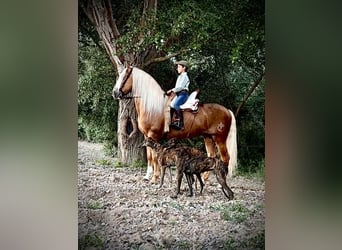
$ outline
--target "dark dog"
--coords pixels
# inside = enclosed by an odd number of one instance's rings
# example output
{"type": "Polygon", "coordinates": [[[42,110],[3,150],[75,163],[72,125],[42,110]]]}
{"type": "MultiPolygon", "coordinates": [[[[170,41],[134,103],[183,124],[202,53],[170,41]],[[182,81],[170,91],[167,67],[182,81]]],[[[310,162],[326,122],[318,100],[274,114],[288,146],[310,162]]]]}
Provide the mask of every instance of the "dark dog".
{"type": "Polygon", "coordinates": [[[181,152],[181,159],[177,167],[177,181],[178,179],[176,194],[171,197],[176,198],[180,191],[180,187],[183,174],[185,174],[189,185],[190,192],[189,196],[193,195],[192,185],[193,183],[193,175],[196,175],[199,180],[201,187],[200,194],[202,194],[204,184],[201,178],[201,173],[209,171],[214,171],[216,176],[217,181],[218,181],[222,188],[222,190],[226,197],[230,200],[234,198],[234,194],[228,186],[226,182],[226,178],[228,171],[228,164],[218,159],[209,157],[201,156],[195,156],[190,153],[186,151],[181,152]]]}
{"type": "MultiPolygon", "coordinates": [[[[183,174],[182,168],[184,164],[181,164],[185,156],[191,155],[192,156],[202,156],[202,152],[195,148],[183,146],[174,138],[169,140],[166,144],[162,145],[159,143],[154,141],[150,138],[146,138],[142,145],[145,146],[151,147],[157,154],[158,163],[161,168],[161,174],[160,187],[162,187],[164,181],[165,171],[168,166],[170,169],[170,177],[171,175],[171,166],[176,166],[177,169],[177,179],[179,183],[181,183],[183,174]],[[178,173],[181,172],[181,175],[178,173]]],[[[194,181],[193,175],[191,176],[192,184],[194,181]]],[[[187,185],[190,185],[189,181],[187,185]]],[[[199,179],[200,182],[203,181],[199,179]]],[[[171,181],[172,183],[172,176],[171,181]]]]}
{"type": "Polygon", "coordinates": [[[161,168],[161,174],[160,187],[162,187],[164,180],[165,173],[166,167],[170,168],[170,173],[171,183],[172,181],[171,169],[170,167],[176,165],[178,158],[176,154],[175,155],[173,151],[167,149],[173,146],[171,141],[171,144],[163,145],[157,142],[156,142],[150,138],[146,138],[143,143],[142,146],[150,147],[156,152],[157,156],[158,164],[161,168]]]}

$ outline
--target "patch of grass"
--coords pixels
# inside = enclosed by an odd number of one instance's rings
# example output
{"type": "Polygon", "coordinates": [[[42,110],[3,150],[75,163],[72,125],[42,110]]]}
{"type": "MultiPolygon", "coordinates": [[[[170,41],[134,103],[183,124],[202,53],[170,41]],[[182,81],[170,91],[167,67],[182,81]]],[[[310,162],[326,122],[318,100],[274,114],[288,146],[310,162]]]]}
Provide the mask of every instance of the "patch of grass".
{"type": "Polygon", "coordinates": [[[235,222],[240,223],[246,220],[251,213],[251,211],[243,206],[242,204],[234,204],[229,206],[227,205],[220,206],[216,205],[211,205],[209,208],[214,211],[221,211],[222,213],[221,215],[223,219],[227,221],[231,221],[235,222]]]}
{"type": "Polygon", "coordinates": [[[127,164],[125,164],[120,161],[115,161],[112,166],[115,168],[123,168],[127,167],[127,164]]]}
{"type": "Polygon", "coordinates": [[[94,235],[88,234],[81,239],[78,240],[78,249],[80,250],[84,250],[90,248],[88,247],[92,247],[96,249],[104,249],[104,241],[95,233],[94,235]]]}
{"type": "Polygon", "coordinates": [[[224,220],[230,220],[235,222],[240,223],[246,220],[248,216],[249,216],[251,212],[241,204],[233,204],[228,210],[224,210],[222,216],[224,220]]]}
{"type": "Polygon", "coordinates": [[[231,238],[225,241],[224,244],[224,249],[234,249],[238,250],[243,249],[251,249],[260,250],[265,249],[265,231],[263,231],[258,234],[254,236],[243,241],[236,240],[231,238]]]}
{"type": "Polygon", "coordinates": [[[243,168],[243,170],[242,170],[238,168],[238,175],[249,178],[256,178],[262,181],[266,180],[265,179],[265,161],[263,160],[258,163],[258,166],[243,168]]]}
{"type": "Polygon", "coordinates": [[[113,164],[114,163],[110,160],[104,159],[97,159],[95,163],[99,165],[106,166],[112,166],[113,164]]]}
{"type": "Polygon", "coordinates": [[[180,241],[178,245],[179,249],[191,249],[191,244],[187,241],[180,241]]]}
{"type": "Polygon", "coordinates": [[[117,155],[117,145],[113,143],[112,139],[111,141],[106,141],[104,144],[104,151],[106,156],[116,157],[117,155]]]}
{"type": "Polygon", "coordinates": [[[146,163],[143,162],[139,160],[135,161],[131,164],[131,166],[129,167],[139,169],[146,168],[146,163]]]}
{"type": "Polygon", "coordinates": [[[98,201],[94,201],[96,202],[89,202],[87,206],[89,209],[100,209],[104,206],[98,201]]]}
{"type": "Polygon", "coordinates": [[[170,202],[169,205],[174,208],[178,210],[182,210],[180,211],[184,210],[184,206],[179,204],[176,202],[170,202]]]}
{"type": "Polygon", "coordinates": [[[169,220],[169,224],[172,225],[176,225],[176,220],[172,219],[173,220],[169,220]]]}
{"type": "Polygon", "coordinates": [[[222,211],[229,208],[228,207],[227,205],[210,205],[209,208],[210,210],[215,211],[222,211]]]}
{"type": "Polygon", "coordinates": [[[138,250],[139,249],[141,244],[134,243],[129,246],[130,248],[128,249],[133,250],[138,250]]]}

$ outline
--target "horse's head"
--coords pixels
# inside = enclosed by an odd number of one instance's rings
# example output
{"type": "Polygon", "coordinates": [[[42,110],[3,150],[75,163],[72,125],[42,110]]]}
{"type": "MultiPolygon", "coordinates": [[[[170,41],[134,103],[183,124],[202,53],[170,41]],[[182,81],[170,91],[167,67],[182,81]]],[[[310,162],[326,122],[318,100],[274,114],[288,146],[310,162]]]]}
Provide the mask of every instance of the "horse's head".
{"type": "Polygon", "coordinates": [[[132,91],[133,80],[132,75],[133,67],[126,67],[123,71],[119,73],[119,76],[114,87],[112,92],[112,96],[116,99],[123,99],[124,97],[125,96],[132,91]]]}

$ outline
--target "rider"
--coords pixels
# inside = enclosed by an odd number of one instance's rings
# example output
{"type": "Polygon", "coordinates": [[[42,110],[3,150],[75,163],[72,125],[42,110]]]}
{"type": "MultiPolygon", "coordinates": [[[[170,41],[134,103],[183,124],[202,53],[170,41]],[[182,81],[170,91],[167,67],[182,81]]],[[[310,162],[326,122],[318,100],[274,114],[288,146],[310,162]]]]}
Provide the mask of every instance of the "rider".
{"type": "Polygon", "coordinates": [[[176,66],[177,64],[177,71],[179,75],[176,82],[175,87],[167,91],[168,95],[172,93],[172,92],[176,93],[177,96],[174,98],[170,104],[171,110],[171,121],[172,119],[173,114],[175,111],[177,116],[177,120],[176,122],[171,124],[171,127],[178,130],[183,129],[184,124],[183,123],[183,115],[181,110],[180,109],[180,105],[184,104],[188,98],[189,94],[189,86],[190,82],[189,78],[187,74],[188,67],[188,63],[186,61],[183,60],[175,62],[176,66]]]}

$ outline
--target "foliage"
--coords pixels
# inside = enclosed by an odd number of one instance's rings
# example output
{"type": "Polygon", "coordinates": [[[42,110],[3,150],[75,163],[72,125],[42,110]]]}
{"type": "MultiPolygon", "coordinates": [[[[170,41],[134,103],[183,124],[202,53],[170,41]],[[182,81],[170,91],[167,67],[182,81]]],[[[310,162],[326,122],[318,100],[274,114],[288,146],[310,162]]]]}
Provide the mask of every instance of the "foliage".
{"type": "Polygon", "coordinates": [[[235,249],[239,250],[246,249],[251,249],[260,250],[265,249],[265,232],[263,231],[245,240],[242,240],[238,241],[232,238],[229,239],[225,241],[224,248],[225,249],[235,249]]]}
{"type": "Polygon", "coordinates": [[[210,206],[211,209],[215,211],[221,211],[222,213],[221,215],[223,220],[229,221],[233,221],[239,223],[241,223],[245,221],[251,213],[251,211],[243,206],[242,204],[236,203],[237,204],[218,206],[210,206]]]}
{"type": "Polygon", "coordinates": [[[82,43],[79,43],[79,58],[78,103],[78,137],[90,141],[97,141],[101,142],[108,141],[116,141],[116,130],[117,125],[116,120],[117,107],[118,105],[111,96],[112,87],[115,81],[114,73],[109,63],[106,55],[94,44],[86,46],[82,43]]]}
{"type": "Polygon", "coordinates": [[[114,163],[110,160],[106,159],[98,159],[94,162],[98,165],[107,166],[112,166],[113,164],[114,163]]]}
{"type": "Polygon", "coordinates": [[[89,202],[87,206],[89,209],[101,209],[103,207],[103,203],[102,205],[99,201],[95,201],[93,202],[89,202]]]}
{"type": "Polygon", "coordinates": [[[134,161],[130,166],[131,168],[142,169],[140,168],[145,168],[146,163],[138,160],[134,161]]]}
{"type": "Polygon", "coordinates": [[[78,240],[78,248],[79,250],[83,250],[93,248],[102,249],[104,246],[104,240],[102,239],[95,233],[96,234],[88,234],[83,238],[78,240]]]}

